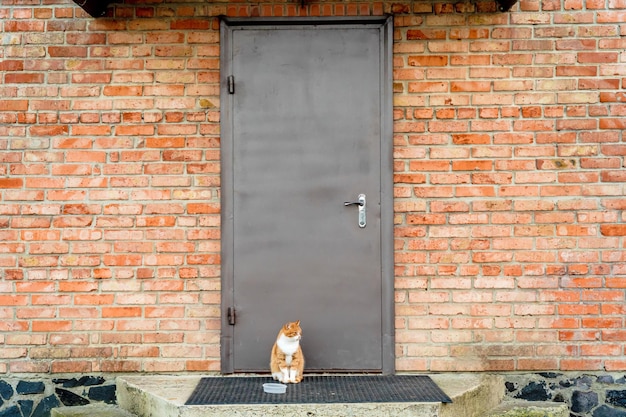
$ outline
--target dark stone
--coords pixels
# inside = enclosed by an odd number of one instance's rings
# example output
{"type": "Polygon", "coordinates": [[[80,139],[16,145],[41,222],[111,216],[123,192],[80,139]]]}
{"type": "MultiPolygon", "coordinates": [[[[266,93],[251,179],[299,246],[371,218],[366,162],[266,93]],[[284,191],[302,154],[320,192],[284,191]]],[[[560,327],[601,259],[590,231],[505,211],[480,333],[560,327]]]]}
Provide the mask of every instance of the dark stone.
{"type": "Polygon", "coordinates": [[[90,401],[70,391],[60,388],[56,388],[55,391],[58,397],[62,403],[66,406],[78,406],[85,405],[90,403],[90,401]]]}
{"type": "Polygon", "coordinates": [[[16,388],[16,392],[23,395],[38,394],[45,392],[45,384],[40,381],[35,382],[31,381],[19,381],[16,388]]]}
{"type": "Polygon", "coordinates": [[[577,413],[586,413],[590,411],[599,404],[598,398],[598,394],[591,391],[587,392],[577,391],[572,392],[571,407],[571,411],[577,413]]]}
{"type": "Polygon", "coordinates": [[[11,399],[14,393],[13,387],[11,385],[4,381],[0,380],[0,397],[5,400],[11,399]]]}
{"type": "Polygon", "coordinates": [[[61,384],[65,388],[73,388],[81,386],[87,386],[102,385],[105,381],[104,377],[84,376],[79,379],[73,378],[68,379],[64,378],[53,379],[54,384],[61,384]]]}
{"type": "Polygon", "coordinates": [[[564,380],[559,382],[559,385],[564,388],[568,388],[574,385],[574,383],[570,380],[564,380]]]}
{"type": "Polygon", "coordinates": [[[594,410],[592,413],[592,417],[626,417],[626,412],[615,409],[606,405],[602,405],[594,410]]]}
{"type": "Polygon", "coordinates": [[[531,382],[523,388],[515,397],[516,398],[522,399],[530,401],[545,401],[550,399],[550,395],[546,388],[545,382],[531,382]]]}
{"type": "Polygon", "coordinates": [[[591,377],[587,375],[582,376],[574,379],[574,383],[578,386],[580,387],[584,387],[588,389],[590,388],[593,382],[591,377]]]}
{"type": "Polygon", "coordinates": [[[610,375],[602,375],[597,377],[597,382],[604,384],[613,384],[614,382],[614,378],[610,375]]]}
{"type": "Polygon", "coordinates": [[[78,386],[79,384],[77,379],[76,378],[73,378],[69,379],[54,379],[52,380],[54,384],[61,384],[63,387],[68,388],[73,388],[78,386]]]}
{"type": "Polygon", "coordinates": [[[566,402],[566,401],[562,393],[558,393],[554,396],[553,401],[556,402],[566,402]]]}
{"type": "Polygon", "coordinates": [[[32,414],[31,417],[50,417],[51,409],[58,407],[61,405],[59,401],[54,394],[46,397],[39,402],[32,414]]]}
{"type": "Polygon", "coordinates": [[[14,405],[4,410],[0,411],[0,417],[22,417],[22,415],[19,409],[16,405],[14,405]]]}
{"type": "Polygon", "coordinates": [[[512,392],[516,390],[517,388],[517,384],[510,382],[505,382],[505,386],[508,392],[512,392]]]}
{"type": "Polygon", "coordinates": [[[625,384],[626,382],[626,376],[624,376],[620,378],[615,381],[615,383],[620,384],[625,384]]]}
{"type": "Polygon", "coordinates": [[[81,386],[87,386],[102,385],[105,381],[106,380],[102,377],[84,376],[79,379],[78,384],[81,386]]]}
{"type": "Polygon", "coordinates": [[[626,408],[626,390],[606,390],[606,402],[610,404],[625,408],[626,408]]]}
{"type": "Polygon", "coordinates": [[[103,386],[94,387],[90,388],[88,394],[88,398],[94,401],[100,401],[104,402],[108,404],[116,404],[116,385],[107,385],[103,386]]]}
{"type": "Polygon", "coordinates": [[[553,372],[541,372],[537,374],[545,378],[548,378],[552,379],[562,375],[562,374],[557,373],[553,372]]]}
{"type": "Polygon", "coordinates": [[[33,409],[34,403],[32,400],[21,400],[17,402],[19,403],[18,404],[24,417],[29,417],[31,414],[33,409]]]}

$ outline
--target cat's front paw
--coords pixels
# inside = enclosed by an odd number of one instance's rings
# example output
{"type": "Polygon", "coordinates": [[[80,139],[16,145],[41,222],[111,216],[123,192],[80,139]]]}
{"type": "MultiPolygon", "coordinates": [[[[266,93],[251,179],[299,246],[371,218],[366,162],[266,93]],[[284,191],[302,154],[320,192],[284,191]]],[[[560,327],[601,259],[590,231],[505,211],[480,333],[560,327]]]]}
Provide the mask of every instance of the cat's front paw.
{"type": "Polygon", "coordinates": [[[302,373],[295,369],[291,369],[287,378],[287,382],[292,383],[299,383],[302,379],[302,373]]]}
{"type": "Polygon", "coordinates": [[[282,383],[284,378],[284,376],[282,372],[274,372],[272,375],[273,379],[278,381],[282,383]]]}

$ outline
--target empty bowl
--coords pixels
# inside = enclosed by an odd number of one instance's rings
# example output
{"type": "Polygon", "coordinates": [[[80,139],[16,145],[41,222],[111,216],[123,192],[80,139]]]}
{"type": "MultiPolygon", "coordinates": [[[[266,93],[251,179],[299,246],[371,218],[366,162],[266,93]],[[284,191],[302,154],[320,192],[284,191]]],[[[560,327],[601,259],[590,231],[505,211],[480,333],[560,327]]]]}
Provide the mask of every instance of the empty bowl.
{"type": "Polygon", "coordinates": [[[281,394],[286,392],[287,385],[278,383],[264,383],[263,386],[264,392],[274,394],[281,394]]]}

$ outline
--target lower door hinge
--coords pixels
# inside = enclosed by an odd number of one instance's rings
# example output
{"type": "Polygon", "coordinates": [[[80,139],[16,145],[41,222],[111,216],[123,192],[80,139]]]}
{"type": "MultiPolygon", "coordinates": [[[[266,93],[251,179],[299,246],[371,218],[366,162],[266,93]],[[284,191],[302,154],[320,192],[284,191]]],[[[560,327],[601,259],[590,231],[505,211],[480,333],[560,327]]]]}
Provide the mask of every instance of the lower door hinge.
{"type": "Polygon", "coordinates": [[[227,77],[227,82],[228,90],[229,94],[234,94],[235,92],[235,80],[233,75],[231,75],[227,77]]]}
{"type": "Polygon", "coordinates": [[[229,307],[227,310],[227,317],[229,325],[235,325],[236,321],[236,313],[234,308],[229,307]]]}

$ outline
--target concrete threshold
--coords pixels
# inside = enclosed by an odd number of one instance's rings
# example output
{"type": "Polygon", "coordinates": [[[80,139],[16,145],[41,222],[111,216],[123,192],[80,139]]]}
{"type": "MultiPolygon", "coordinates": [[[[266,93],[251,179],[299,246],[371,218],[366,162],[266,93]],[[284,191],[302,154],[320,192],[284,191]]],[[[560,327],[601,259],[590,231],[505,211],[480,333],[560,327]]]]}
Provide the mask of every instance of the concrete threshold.
{"type": "Polygon", "coordinates": [[[255,417],[261,416],[352,417],[362,416],[375,417],[478,417],[499,404],[504,396],[504,384],[501,376],[481,374],[434,374],[429,375],[454,402],[450,404],[409,402],[395,403],[288,404],[204,405],[187,406],[185,403],[203,375],[170,376],[166,375],[126,376],[117,378],[117,400],[120,407],[139,417],[202,417],[206,416],[255,417]]]}

